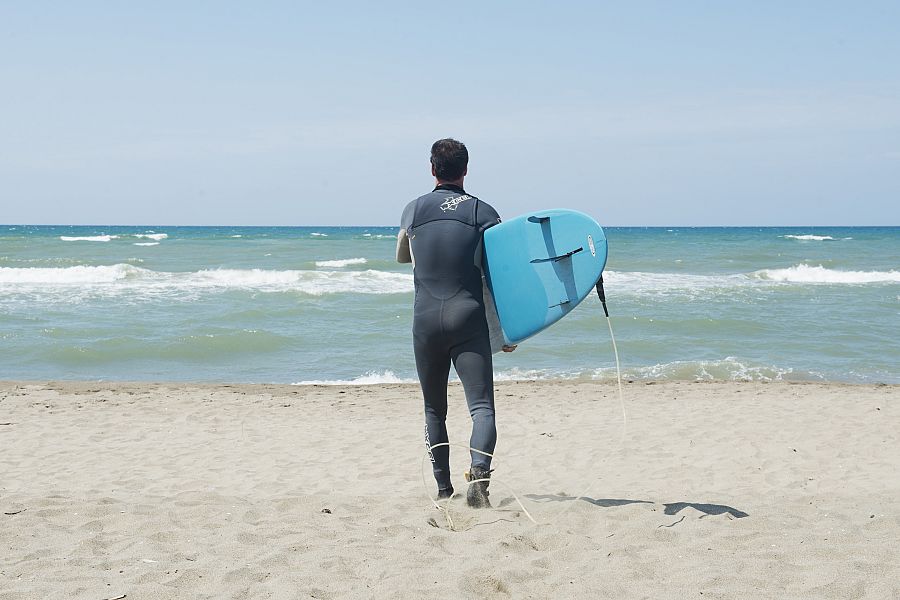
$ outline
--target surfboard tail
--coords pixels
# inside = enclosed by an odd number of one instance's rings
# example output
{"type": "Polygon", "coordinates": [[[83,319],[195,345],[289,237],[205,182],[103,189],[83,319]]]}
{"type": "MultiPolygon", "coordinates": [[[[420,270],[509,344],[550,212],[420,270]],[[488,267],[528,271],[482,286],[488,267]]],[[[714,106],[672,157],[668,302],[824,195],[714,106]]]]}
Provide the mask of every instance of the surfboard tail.
{"type": "Polygon", "coordinates": [[[483,293],[485,309],[485,314],[489,331],[491,349],[491,353],[495,354],[501,351],[504,345],[510,344],[503,331],[492,293],[487,283],[487,279],[483,276],[483,293]]]}

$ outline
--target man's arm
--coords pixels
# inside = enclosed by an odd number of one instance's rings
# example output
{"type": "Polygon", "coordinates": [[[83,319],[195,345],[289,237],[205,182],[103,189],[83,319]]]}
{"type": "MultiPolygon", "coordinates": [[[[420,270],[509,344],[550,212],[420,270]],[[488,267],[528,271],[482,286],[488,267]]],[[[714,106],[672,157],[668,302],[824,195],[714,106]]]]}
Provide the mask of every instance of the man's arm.
{"type": "Polygon", "coordinates": [[[501,222],[499,215],[495,209],[490,205],[480,199],[476,209],[476,219],[478,227],[482,232],[487,229],[501,222]]]}
{"type": "Polygon", "coordinates": [[[410,250],[409,238],[407,234],[407,230],[405,228],[401,228],[398,234],[396,253],[396,258],[399,263],[412,263],[412,258],[410,250]]]}
{"type": "Polygon", "coordinates": [[[396,258],[399,263],[412,263],[413,259],[410,246],[408,231],[412,224],[414,217],[415,202],[411,202],[404,210],[401,218],[400,229],[397,240],[396,253],[396,258]]]}

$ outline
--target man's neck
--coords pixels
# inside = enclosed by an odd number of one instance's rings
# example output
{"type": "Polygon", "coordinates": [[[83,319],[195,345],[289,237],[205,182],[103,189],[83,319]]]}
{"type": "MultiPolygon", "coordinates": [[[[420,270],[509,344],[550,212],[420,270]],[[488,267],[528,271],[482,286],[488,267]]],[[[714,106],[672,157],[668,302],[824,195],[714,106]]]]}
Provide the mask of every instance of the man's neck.
{"type": "Polygon", "coordinates": [[[452,181],[447,181],[443,179],[439,179],[435,176],[434,181],[435,187],[442,185],[454,185],[457,187],[463,187],[462,181],[466,177],[461,177],[452,181]]]}
{"type": "Polygon", "coordinates": [[[440,180],[435,177],[436,188],[442,186],[452,186],[457,187],[462,190],[464,187],[463,183],[464,181],[464,177],[453,181],[440,180]]]}

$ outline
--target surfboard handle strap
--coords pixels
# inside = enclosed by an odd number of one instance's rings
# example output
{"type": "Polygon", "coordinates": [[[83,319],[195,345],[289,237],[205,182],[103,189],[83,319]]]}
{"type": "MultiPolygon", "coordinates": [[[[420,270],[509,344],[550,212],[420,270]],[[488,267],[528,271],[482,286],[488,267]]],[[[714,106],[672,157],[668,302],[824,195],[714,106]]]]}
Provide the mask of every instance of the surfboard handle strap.
{"type": "Polygon", "coordinates": [[[535,263],[550,262],[550,261],[557,262],[564,259],[569,258],[573,255],[583,251],[584,247],[579,247],[579,248],[558,256],[543,258],[534,259],[529,262],[533,264],[535,263]]]}

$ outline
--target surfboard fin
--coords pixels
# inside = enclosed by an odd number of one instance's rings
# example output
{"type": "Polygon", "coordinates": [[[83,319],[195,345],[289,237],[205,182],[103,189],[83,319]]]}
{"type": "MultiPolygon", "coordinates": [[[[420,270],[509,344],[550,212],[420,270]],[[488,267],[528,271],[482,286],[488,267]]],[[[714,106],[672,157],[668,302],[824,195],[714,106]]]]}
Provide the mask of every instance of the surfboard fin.
{"type": "Polygon", "coordinates": [[[551,261],[556,262],[564,259],[569,258],[573,255],[583,251],[583,246],[562,255],[557,256],[553,257],[543,258],[534,259],[529,262],[533,264],[536,263],[548,262],[551,261]]]}

